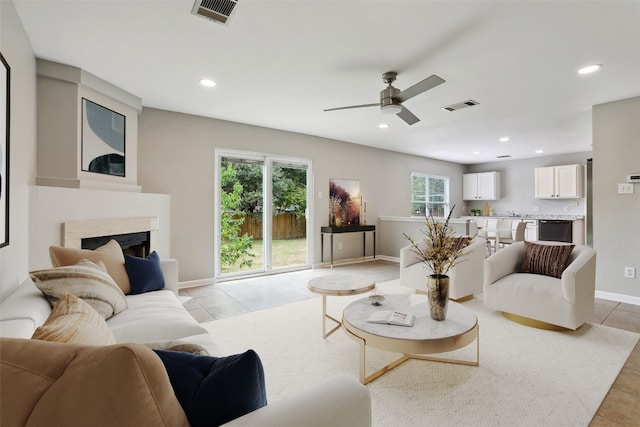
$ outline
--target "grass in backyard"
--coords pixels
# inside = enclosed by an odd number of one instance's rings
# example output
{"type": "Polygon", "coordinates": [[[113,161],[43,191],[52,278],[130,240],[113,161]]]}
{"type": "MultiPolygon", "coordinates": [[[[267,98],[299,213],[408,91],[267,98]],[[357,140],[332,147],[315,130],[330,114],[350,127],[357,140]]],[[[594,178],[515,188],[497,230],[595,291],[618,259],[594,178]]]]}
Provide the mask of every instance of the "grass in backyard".
{"type": "MultiPolygon", "coordinates": [[[[284,240],[272,240],[272,267],[275,268],[306,264],[306,239],[288,239],[284,240]]],[[[263,240],[254,240],[252,248],[250,252],[255,254],[252,267],[226,266],[222,266],[221,271],[224,273],[260,270],[264,269],[263,248],[263,240]]]]}

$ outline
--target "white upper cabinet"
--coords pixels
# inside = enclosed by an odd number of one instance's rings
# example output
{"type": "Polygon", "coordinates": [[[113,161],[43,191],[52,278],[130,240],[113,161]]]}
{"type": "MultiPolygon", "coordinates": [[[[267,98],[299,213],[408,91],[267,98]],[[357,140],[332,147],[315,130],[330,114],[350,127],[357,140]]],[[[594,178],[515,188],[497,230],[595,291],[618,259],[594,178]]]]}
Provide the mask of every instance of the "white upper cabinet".
{"type": "Polygon", "coordinates": [[[582,166],[577,165],[567,165],[537,168],[535,170],[535,198],[546,199],[581,198],[581,189],[582,185],[581,174],[582,166]]]}
{"type": "Polygon", "coordinates": [[[499,172],[485,172],[479,173],[463,174],[463,200],[498,200],[500,197],[500,191],[499,172]]]}

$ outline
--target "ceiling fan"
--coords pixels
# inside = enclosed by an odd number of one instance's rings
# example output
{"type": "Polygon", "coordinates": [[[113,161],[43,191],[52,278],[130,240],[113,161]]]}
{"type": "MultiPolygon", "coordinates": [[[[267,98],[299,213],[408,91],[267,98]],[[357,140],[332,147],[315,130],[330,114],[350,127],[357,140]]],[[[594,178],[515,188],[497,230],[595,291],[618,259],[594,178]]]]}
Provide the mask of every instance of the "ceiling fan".
{"type": "Polygon", "coordinates": [[[436,75],[432,75],[408,88],[401,92],[391,84],[396,80],[397,72],[389,71],[382,74],[382,80],[389,85],[380,92],[380,103],[357,105],[326,109],[324,111],[330,111],[379,106],[382,112],[388,114],[395,114],[410,125],[416,124],[419,120],[412,112],[402,105],[403,102],[437,86],[445,82],[445,80],[436,75]]]}

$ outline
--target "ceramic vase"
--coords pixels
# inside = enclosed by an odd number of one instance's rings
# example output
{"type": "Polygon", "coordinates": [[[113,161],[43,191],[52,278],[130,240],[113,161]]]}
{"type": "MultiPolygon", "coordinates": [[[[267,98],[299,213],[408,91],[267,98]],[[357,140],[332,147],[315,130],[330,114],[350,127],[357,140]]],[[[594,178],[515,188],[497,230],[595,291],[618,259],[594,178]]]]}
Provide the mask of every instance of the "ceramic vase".
{"type": "Polygon", "coordinates": [[[445,275],[434,275],[429,276],[427,285],[428,297],[431,318],[434,320],[439,321],[445,320],[448,304],[449,282],[449,277],[445,275]]]}

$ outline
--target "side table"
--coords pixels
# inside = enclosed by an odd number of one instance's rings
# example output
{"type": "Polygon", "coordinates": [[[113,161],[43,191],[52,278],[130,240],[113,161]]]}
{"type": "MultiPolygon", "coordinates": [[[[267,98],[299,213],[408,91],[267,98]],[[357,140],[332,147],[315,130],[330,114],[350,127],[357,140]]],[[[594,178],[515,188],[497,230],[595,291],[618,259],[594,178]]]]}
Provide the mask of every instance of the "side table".
{"type": "Polygon", "coordinates": [[[342,322],[327,314],[327,305],[326,300],[327,296],[344,296],[361,294],[373,290],[376,284],[370,280],[366,280],[354,275],[338,274],[330,274],[317,277],[309,280],[307,287],[311,292],[322,295],[322,336],[325,338],[332,334],[342,326],[342,322]],[[337,324],[334,328],[327,332],[326,319],[328,318],[337,324]]]}
{"type": "Polygon", "coordinates": [[[363,257],[366,257],[366,232],[373,232],[373,258],[375,262],[376,250],[376,229],[375,225],[348,225],[340,227],[325,226],[321,227],[321,262],[324,262],[324,238],[325,234],[330,234],[330,266],[333,267],[334,251],[334,234],[347,233],[362,232],[363,236],[363,257]]]}

